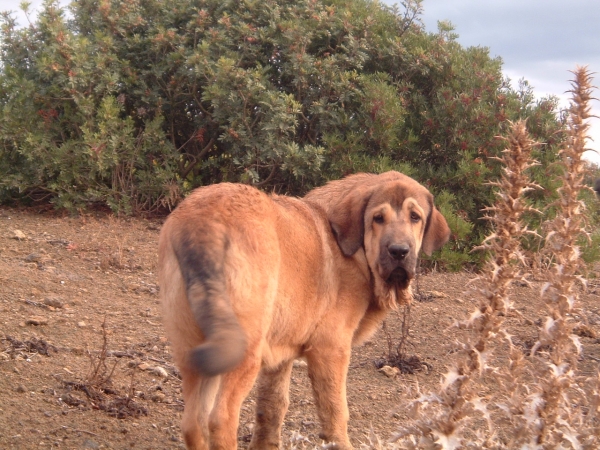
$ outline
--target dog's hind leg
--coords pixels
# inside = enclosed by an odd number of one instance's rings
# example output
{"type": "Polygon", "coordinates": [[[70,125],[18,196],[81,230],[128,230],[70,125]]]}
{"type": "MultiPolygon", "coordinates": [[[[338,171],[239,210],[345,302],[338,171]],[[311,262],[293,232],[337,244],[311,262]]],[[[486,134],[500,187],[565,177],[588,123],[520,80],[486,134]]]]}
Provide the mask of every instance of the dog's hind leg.
{"type": "Polygon", "coordinates": [[[184,401],[184,409],[181,426],[187,449],[192,450],[209,450],[209,440],[208,420],[213,407],[216,395],[218,390],[221,377],[203,377],[198,375],[196,371],[182,368],[181,372],[182,380],[182,390],[184,401]]]}
{"type": "Polygon", "coordinates": [[[257,387],[256,412],[256,423],[249,449],[255,450],[268,449],[276,449],[280,448],[282,422],[289,405],[289,389],[291,372],[293,365],[293,359],[274,369],[270,369],[263,368],[259,376],[257,387]]]}
{"type": "Polygon", "coordinates": [[[240,411],[242,403],[249,393],[259,373],[261,362],[258,352],[251,352],[238,367],[232,371],[221,375],[221,384],[209,420],[210,450],[236,450],[240,411]]]}

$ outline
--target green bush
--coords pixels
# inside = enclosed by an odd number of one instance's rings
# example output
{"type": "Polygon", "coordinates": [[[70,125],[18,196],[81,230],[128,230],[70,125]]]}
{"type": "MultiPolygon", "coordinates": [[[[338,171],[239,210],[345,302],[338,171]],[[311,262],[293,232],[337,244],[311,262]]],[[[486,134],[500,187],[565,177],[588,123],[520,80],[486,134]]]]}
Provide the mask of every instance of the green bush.
{"type": "Polygon", "coordinates": [[[537,198],[553,192],[548,177],[561,137],[555,99],[535,101],[530,87],[523,81],[515,89],[501,74],[501,60],[490,58],[487,48],[461,48],[451,27],[442,23],[437,33],[426,33],[419,20],[422,0],[407,0],[402,11],[370,0],[211,0],[162,2],[157,0],[80,0],[71,4],[69,19],[54,0],[46,0],[38,19],[29,27],[17,28],[11,15],[3,14],[0,59],[0,201],[49,199],[59,207],[78,209],[95,202],[107,205],[117,212],[140,213],[170,209],[194,187],[222,181],[243,182],[290,195],[302,195],[312,187],[355,171],[403,170],[443,196],[439,200],[454,226],[450,267],[478,261],[468,250],[484,233],[487,224],[480,220],[481,209],[493,200],[492,190],[485,184],[502,170],[494,160],[504,146],[496,137],[504,133],[508,120],[527,118],[533,138],[545,143],[540,151],[539,183],[548,189],[537,198]]]}

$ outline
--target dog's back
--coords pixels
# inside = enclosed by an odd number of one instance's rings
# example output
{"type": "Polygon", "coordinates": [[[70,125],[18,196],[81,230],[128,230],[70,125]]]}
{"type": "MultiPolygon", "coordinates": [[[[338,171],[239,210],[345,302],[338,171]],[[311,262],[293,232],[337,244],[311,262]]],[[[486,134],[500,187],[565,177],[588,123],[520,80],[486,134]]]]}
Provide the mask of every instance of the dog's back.
{"type": "Polygon", "coordinates": [[[310,328],[297,319],[298,315],[306,316],[306,311],[317,312],[326,306],[327,299],[322,292],[330,292],[331,278],[323,276],[322,261],[331,261],[330,243],[322,241],[329,235],[322,228],[327,226],[326,220],[301,200],[288,197],[269,196],[249,186],[223,183],[196,190],[172,213],[163,226],[159,243],[159,279],[165,311],[165,321],[179,364],[185,364],[202,375],[212,376],[229,371],[240,363],[249,347],[254,349],[261,340],[263,363],[276,365],[280,359],[296,351],[293,344],[305,341],[310,328]],[[304,300],[292,302],[292,296],[304,300]],[[276,327],[271,327],[274,319],[278,322],[276,327]]]}

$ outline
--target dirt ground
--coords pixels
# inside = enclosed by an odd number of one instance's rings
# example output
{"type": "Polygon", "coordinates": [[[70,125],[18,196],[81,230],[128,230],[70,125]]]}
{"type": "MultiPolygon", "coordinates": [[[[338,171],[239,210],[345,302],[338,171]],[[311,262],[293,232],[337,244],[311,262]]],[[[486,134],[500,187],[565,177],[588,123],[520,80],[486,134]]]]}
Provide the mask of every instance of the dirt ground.
{"type": "MultiPolygon", "coordinates": [[[[157,243],[161,220],[124,220],[97,213],[71,217],[48,212],[0,208],[0,449],[50,448],[55,449],[175,449],[184,448],[178,427],[183,408],[179,377],[170,357],[168,344],[161,322],[156,273],[157,243]]],[[[465,319],[477,301],[464,291],[472,275],[435,273],[419,277],[418,292],[424,301],[413,301],[410,320],[411,328],[409,354],[419,357],[421,371],[389,378],[377,370],[375,364],[388,350],[386,335],[382,330],[371,341],[354,351],[348,376],[349,432],[357,448],[372,429],[383,440],[390,438],[406,418],[405,408],[419,386],[422,391],[435,390],[453,356],[449,346],[461,332],[449,327],[456,319],[465,319]]],[[[299,362],[292,375],[291,404],[283,426],[285,447],[319,445],[317,419],[306,370],[299,362]]],[[[511,314],[505,319],[515,343],[530,348],[537,335],[537,326],[546,312],[539,298],[539,281],[530,286],[515,286],[514,298],[520,317],[511,314]]],[[[591,376],[600,362],[600,289],[593,278],[587,291],[581,294],[581,306],[590,327],[582,338],[584,350],[580,368],[591,376]]],[[[243,406],[239,435],[240,448],[246,448],[253,424],[252,394],[243,406]]],[[[386,327],[395,342],[400,336],[400,314],[391,314],[386,327]]]]}

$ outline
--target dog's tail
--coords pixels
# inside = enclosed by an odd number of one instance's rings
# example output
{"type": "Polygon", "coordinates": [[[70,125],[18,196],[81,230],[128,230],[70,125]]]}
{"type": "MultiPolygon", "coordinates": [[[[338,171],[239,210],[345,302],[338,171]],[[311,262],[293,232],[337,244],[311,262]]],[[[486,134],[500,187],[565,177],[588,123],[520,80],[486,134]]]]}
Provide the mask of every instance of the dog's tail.
{"type": "Polygon", "coordinates": [[[215,376],[230,371],[240,364],[244,357],[247,347],[246,335],[233,310],[230,299],[227,293],[223,258],[226,254],[227,242],[221,251],[211,251],[210,246],[200,246],[196,240],[183,238],[179,245],[174,246],[175,252],[186,287],[187,297],[196,322],[205,337],[205,341],[190,352],[189,357],[190,364],[201,374],[207,376],[215,376]]]}

